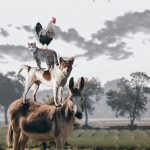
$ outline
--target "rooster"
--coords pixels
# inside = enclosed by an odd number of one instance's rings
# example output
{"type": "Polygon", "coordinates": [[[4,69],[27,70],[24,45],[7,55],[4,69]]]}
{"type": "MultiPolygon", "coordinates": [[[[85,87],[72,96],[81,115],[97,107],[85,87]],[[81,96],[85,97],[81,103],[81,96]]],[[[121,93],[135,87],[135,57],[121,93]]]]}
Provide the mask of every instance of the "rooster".
{"type": "Polygon", "coordinates": [[[45,45],[46,43],[46,50],[47,48],[47,47],[51,41],[52,41],[54,36],[55,36],[55,28],[56,18],[54,17],[53,16],[48,24],[46,29],[43,29],[42,25],[38,22],[36,25],[35,29],[38,36],[39,40],[42,45],[45,45]]]}

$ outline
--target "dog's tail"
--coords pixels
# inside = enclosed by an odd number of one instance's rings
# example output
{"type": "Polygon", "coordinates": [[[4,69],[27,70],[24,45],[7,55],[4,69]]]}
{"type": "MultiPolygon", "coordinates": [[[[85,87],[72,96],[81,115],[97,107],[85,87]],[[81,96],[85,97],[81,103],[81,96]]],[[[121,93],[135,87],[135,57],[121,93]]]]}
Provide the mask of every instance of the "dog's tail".
{"type": "Polygon", "coordinates": [[[26,65],[22,65],[21,68],[20,66],[16,72],[16,76],[17,76],[24,70],[27,72],[29,72],[31,68],[30,66],[26,65]]]}
{"type": "Polygon", "coordinates": [[[8,129],[7,134],[6,142],[8,147],[11,147],[13,138],[13,131],[12,126],[10,121],[8,129]]]}

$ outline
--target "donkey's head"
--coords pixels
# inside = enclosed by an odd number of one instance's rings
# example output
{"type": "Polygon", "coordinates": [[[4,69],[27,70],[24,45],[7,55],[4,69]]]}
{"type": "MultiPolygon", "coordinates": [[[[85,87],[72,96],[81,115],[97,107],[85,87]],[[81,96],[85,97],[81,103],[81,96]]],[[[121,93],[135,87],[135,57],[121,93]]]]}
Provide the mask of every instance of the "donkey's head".
{"type": "Polygon", "coordinates": [[[82,119],[83,106],[83,102],[82,91],[84,87],[84,79],[82,76],[80,82],[78,83],[78,87],[74,87],[74,85],[73,76],[70,80],[69,85],[69,97],[72,102],[72,111],[78,119],[82,119]]]}

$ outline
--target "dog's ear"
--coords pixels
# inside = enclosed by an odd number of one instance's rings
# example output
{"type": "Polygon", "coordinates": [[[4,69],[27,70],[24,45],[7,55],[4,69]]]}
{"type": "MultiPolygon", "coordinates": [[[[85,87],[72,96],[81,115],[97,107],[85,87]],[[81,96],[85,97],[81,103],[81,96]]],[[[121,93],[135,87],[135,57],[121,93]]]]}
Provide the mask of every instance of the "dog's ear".
{"type": "Polygon", "coordinates": [[[59,60],[61,64],[64,60],[61,56],[59,59],[59,60]]]}
{"type": "Polygon", "coordinates": [[[74,57],[73,57],[68,61],[72,64],[74,63],[74,57]]]}
{"type": "Polygon", "coordinates": [[[85,83],[85,82],[83,77],[81,77],[81,79],[78,85],[78,89],[79,89],[81,93],[84,87],[85,83]]]}

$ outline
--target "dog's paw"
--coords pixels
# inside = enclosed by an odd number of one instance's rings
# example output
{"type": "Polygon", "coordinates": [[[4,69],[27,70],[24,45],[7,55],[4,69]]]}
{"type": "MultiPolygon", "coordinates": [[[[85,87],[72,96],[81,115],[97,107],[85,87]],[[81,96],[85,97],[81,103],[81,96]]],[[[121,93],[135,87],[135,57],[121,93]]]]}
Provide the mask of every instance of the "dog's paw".
{"type": "Polygon", "coordinates": [[[59,107],[64,106],[60,103],[55,103],[56,108],[57,107],[59,107]]]}
{"type": "Polygon", "coordinates": [[[59,106],[56,102],[55,105],[56,107],[60,107],[59,106]]]}
{"type": "Polygon", "coordinates": [[[36,71],[38,71],[42,68],[38,67],[37,66],[36,71]]]}

